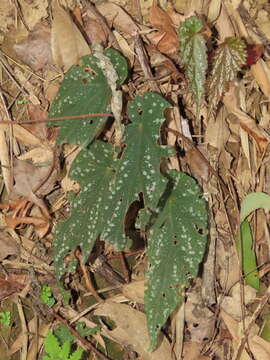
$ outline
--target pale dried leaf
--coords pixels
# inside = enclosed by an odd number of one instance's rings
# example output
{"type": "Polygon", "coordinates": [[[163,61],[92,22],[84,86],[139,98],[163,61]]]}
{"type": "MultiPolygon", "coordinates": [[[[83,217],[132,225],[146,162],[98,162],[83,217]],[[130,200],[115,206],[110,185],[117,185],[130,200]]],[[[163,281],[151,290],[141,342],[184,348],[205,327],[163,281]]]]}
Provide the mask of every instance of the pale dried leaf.
{"type": "Polygon", "coordinates": [[[24,21],[27,25],[30,30],[32,30],[37,23],[41,21],[41,19],[46,18],[48,15],[47,11],[48,5],[48,0],[42,0],[44,1],[36,0],[29,1],[23,0],[18,0],[22,13],[24,21]]]}
{"type": "Polygon", "coordinates": [[[131,67],[133,67],[135,57],[134,46],[134,40],[130,45],[126,40],[120,33],[115,30],[114,29],[113,33],[116,38],[119,45],[125,57],[127,57],[129,60],[131,67]]]}
{"type": "Polygon", "coordinates": [[[210,4],[208,6],[208,11],[207,18],[209,22],[213,22],[216,21],[220,13],[222,4],[221,5],[221,0],[211,0],[210,4]]]}
{"type": "Polygon", "coordinates": [[[127,284],[122,287],[122,292],[125,297],[135,302],[137,302],[143,304],[144,304],[144,300],[145,284],[145,280],[140,280],[142,281],[132,281],[131,283],[127,284]]]}
{"type": "Polygon", "coordinates": [[[103,316],[107,316],[114,321],[116,328],[110,331],[106,329],[106,334],[115,341],[125,346],[129,345],[145,360],[171,360],[171,348],[167,339],[163,337],[158,347],[155,351],[151,352],[148,351],[150,343],[147,330],[146,317],[143,313],[134,309],[127,305],[109,302],[100,305],[94,313],[96,315],[103,316]]]}
{"type": "Polygon", "coordinates": [[[35,71],[41,70],[44,66],[48,64],[52,65],[51,42],[51,38],[50,29],[39,23],[28,35],[28,37],[21,42],[14,45],[14,49],[20,60],[29,66],[35,71]]]}
{"type": "Polygon", "coordinates": [[[139,31],[139,29],[131,17],[119,6],[113,3],[109,2],[104,2],[100,4],[97,4],[97,8],[101,14],[105,17],[110,26],[112,26],[117,30],[133,36],[139,31]]]}
{"type": "MultiPolygon", "coordinates": [[[[240,285],[238,282],[237,284],[235,284],[231,290],[231,292],[230,296],[225,296],[222,300],[220,306],[222,309],[236,320],[241,322],[242,316],[242,301],[240,285]]],[[[250,286],[246,285],[245,287],[244,285],[244,300],[246,306],[256,299],[256,290],[250,286]]]]}
{"type": "Polygon", "coordinates": [[[81,57],[90,53],[90,49],[88,45],[85,40],[68,13],[61,7],[59,6],[57,1],[55,1],[53,7],[53,14],[54,18],[52,24],[52,50],[53,58],[55,62],[59,67],[63,67],[65,72],[73,65],[77,63],[81,57]]]}
{"type": "Polygon", "coordinates": [[[230,133],[227,122],[226,121],[226,111],[223,106],[223,108],[221,108],[216,117],[211,116],[207,124],[207,126],[205,132],[205,142],[218,149],[219,153],[220,152],[225,149],[224,148],[229,138],[230,134],[230,133]]]}
{"type": "Polygon", "coordinates": [[[9,29],[12,24],[13,26],[14,19],[13,21],[14,7],[16,5],[9,0],[2,0],[0,3],[0,30],[4,32],[7,32],[9,29]]]}

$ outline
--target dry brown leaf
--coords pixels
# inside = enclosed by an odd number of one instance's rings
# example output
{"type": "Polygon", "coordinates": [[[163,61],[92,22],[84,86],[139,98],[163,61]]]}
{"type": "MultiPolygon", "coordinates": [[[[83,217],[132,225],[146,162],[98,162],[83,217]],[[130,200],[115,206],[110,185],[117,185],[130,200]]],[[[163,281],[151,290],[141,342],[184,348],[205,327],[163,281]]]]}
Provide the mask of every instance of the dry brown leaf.
{"type": "Polygon", "coordinates": [[[45,186],[50,183],[49,182],[50,175],[53,175],[51,169],[52,165],[50,164],[46,166],[40,166],[38,167],[26,161],[15,159],[14,162],[14,174],[15,184],[13,190],[13,196],[21,196],[32,202],[41,208],[48,219],[50,216],[44,201],[35,194],[36,190],[40,195],[44,195],[52,190],[54,180],[49,187],[45,186]]]}
{"type": "Polygon", "coordinates": [[[4,33],[8,31],[11,25],[13,25],[14,19],[14,3],[10,2],[10,0],[1,0],[0,5],[0,30],[4,32],[4,33]]]}
{"type": "Polygon", "coordinates": [[[30,67],[35,71],[41,70],[44,66],[48,64],[52,64],[51,41],[51,34],[49,28],[41,24],[37,24],[33,30],[33,31],[28,34],[27,38],[20,42],[21,43],[14,44],[14,49],[19,59],[30,67]]]}
{"type": "Polygon", "coordinates": [[[18,255],[19,253],[19,248],[17,242],[7,233],[2,231],[0,234],[0,246],[1,250],[0,255],[0,261],[1,261],[10,255],[18,255]]]}
{"type": "Polygon", "coordinates": [[[41,19],[46,18],[48,15],[47,11],[48,5],[48,0],[42,0],[44,1],[36,0],[31,0],[30,2],[26,0],[18,0],[24,21],[29,29],[32,30],[35,26],[35,25],[41,21],[41,19]]]}
{"type": "Polygon", "coordinates": [[[213,116],[210,117],[205,131],[205,139],[204,137],[205,142],[214,147],[218,150],[219,154],[224,149],[230,135],[230,133],[226,119],[227,115],[226,110],[223,106],[215,117],[213,116]]]}
{"type": "Polygon", "coordinates": [[[0,301],[1,301],[7,298],[17,292],[21,291],[23,287],[22,284],[19,283],[15,281],[16,280],[11,278],[5,279],[4,279],[0,277],[0,301]]]}
{"type": "Polygon", "coordinates": [[[128,58],[130,63],[130,66],[133,67],[135,56],[134,47],[134,43],[133,41],[130,45],[126,40],[120,33],[115,30],[114,29],[113,33],[124,55],[124,56],[128,58]]]}
{"type": "Polygon", "coordinates": [[[251,66],[251,71],[254,77],[261,89],[264,94],[267,98],[270,98],[270,70],[266,63],[265,63],[263,59],[259,59],[255,64],[251,66]]]}
{"type": "Polygon", "coordinates": [[[209,6],[208,4],[208,9],[207,18],[209,22],[213,22],[216,21],[220,13],[222,4],[221,5],[221,0],[211,0],[209,6]]]}
{"type": "Polygon", "coordinates": [[[214,332],[215,322],[216,320],[214,315],[207,307],[203,305],[201,294],[194,289],[192,292],[188,292],[187,296],[187,300],[185,304],[185,321],[188,329],[190,333],[191,341],[196,342],[201,344],[207,339],[209,340],[214,332]]]}
{"type": "Polygon", "coordinates": [[[112,27],[112,26],[117,30],[133,36],[139,31],[139,29],[129,14],[128,14],[119,6],[111,2],[104,2],[96,5],[99,11],[106,19],[110,27],[112,27]]]}
{"type": "Polygon", "coordinates": [[[84,25],[84,29],[91,43],[100,43],[104,45],[107,43],[108,35],[106,31],[98,22],[93,19],[88,19],[86,24],[84,25]]]}
{"type": "Polygon", "coordinates": [[[48,219],[44,218],[45,217],[40,218],[34,217],[16,217],[14,218],[10,216],[6,216],[6,221],[7,225],[11,228],[16,229],[17,226],[21,224],[30,224],[34,226],[37,234],[40,238],[44,237],[47,233],[50,227],[50,223],[49,223],[48,219]]]}
{"type": "Polygon", "coordinates": [[[25,126],[23,127],[36,136],[41,139],[47,140],[47,132],[48,130],[45,122],[42,123],[38,121],[46,120],[48,119],[47,112],[42,109],[40,105],[35,105],[31,103],[30,102],[27,106],[28,113],[30,118],[30,119],[35,123],[27,125],[23,125],[25,126]]]}
{"type": "Polygon", "coordinates": [[[150,8],[149,18],[151,25],[162,32],[169,33],[175,33],[175,28],[174,30],[173,22],[169,15],[162,9],[158,6],[157,1],[158,0],[153,0],[151,10],[150,8]]]}
{"type": "Polygon", "coordinates": [[[115,330],[104,330],[108,337],[125,346],[130,346],[145,360],[171,360],[171,348],[167,339],[163,337],[160,344],[156,350],[152,352],[148,351],[150,343],[149,340],[145,314],[132,308],[128,305],[109,302],[105,302],[98,307],[94,312],[95,315],[103,316],[107,316],[113,320],[116,326],[115,330]]]}
{"type": "Polygon", "coordinates": [[[183,354],[183,359],[188,360],[209,360],[212,358],[200,354],[201,350],[201,345],[195,342],[186,342],[184,343],[183,354]]]}
{"type": "Polygon", "coordinates": [[[58,66],[63,68],[65,72],[73,65],[77,63],[81,57],[90,53],[90,49],[88,45],[80,32],[68,13],[55,1],[53,4],[53,17],[52,28],[52,52],[54,61],[58,66]]]}
{"type": "MultiPolygon", "coordinates": [[[[220,304],[220,308],[222,309],[236,320],[239,321],[242,319],[242,299],[240,291],[241,291],[239,282],[232,287],[232,288],[230,292],[230,296],[224,296],[220,304]]],[[[256,297],[256,290],[250,286],[246,285],[245,287],[244,285],[244,297],[245,305],[247,305],[254,301],[256,297]]]]}
{"type": "Polygon", "coordinates": [[[232,83],[228,91],[223,98],[223,102],[229,112],[233,114],[238,118],[240,122],[240,126],[254,139],[258,146],[259,150],[263,153],[267,146],[269,142],[269,138],[262,128],[258,125],[257,125],[255,120],[253,119],[247,114],[240,109],[238,104],[236,90],[236,86],[232,83]]]}
{"type": "Polygon", "coordinates": [[[148,37],[157,47],[161,52],[168,54],[174,53],[178,51],[179,45],[178,37],[175,30],[173,21],[172,20],[168,13],[163,10],[157,6],[157,0],[153,0],[152,6],[150,10],[149,18],[151,25],[159,31],[153,34],[149,34],[148,37]]]}
{"type": "Polygon", "coordinates": [[[137,302],[141,304],[144,304],[144,300],[145,284],[145,280],[140,280],[142,281],[132,281],[131,283],[127,284],[122,287],[122,292],[125,297],[135,302],[137,302]]]}

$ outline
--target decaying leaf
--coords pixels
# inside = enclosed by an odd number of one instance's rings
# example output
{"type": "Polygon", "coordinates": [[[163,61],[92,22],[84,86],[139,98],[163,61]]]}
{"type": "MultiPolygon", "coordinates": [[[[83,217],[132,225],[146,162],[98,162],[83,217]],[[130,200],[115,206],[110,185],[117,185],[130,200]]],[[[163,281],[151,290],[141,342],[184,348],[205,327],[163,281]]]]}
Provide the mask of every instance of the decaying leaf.
{"type": "Polygon", "coordinates": [[[54,18],[52,24],[52,50],[53,58],[55,62],[58,66],[63,68],[65,72],[73,65],[77,63],[81,57],[90,53],[90,49],[88,45],[85,40],[68,13],[59,5],[57,1],[53,1],[53,14],[54,18]]]}
{"type": "Polygon", "coordinates": [[[44,68],[47,64],[52,65],[51,40],[51,36],[50,29],[43,25],[39,24],[29,34],[27,38],[21,42],[14,45],[14,49],[18,56],[20,60],[21,60],[35,71],[37,71],[44,68]]]}
{"type": "Polygon", "coordinates": [[[1,232],[0,235],[0,246],[1,250],[0,255],[0,261],[1,261],[10,255],[17,255],[19,254],[19,250],[18,243],[11,237],[5,232],[1,232]]]}
{"type": "Polygon", "coordinates": [[[160,51],[167,54],[175,53],[178,49],[179,43],[172,19],[168,14],[168,13],[161,9],[157,4],[157,0],[153,0],[149,15],[149,19],[152,26],[158,30],[157,32],[148,36],[155,44],[160,51]]]}
{"type": "Polygon", "coordinates": [[[104,329],[105,334],[115,341],[126,346],[130,345],[138,353],[142,356],[144,360],[171,360],[171,350],[169,342],[164,336],[160,337],[159,347],[155,351],[151,352],[149,350],[149,340],[146,322],[146,316],[141,312],[134,309],[127,305],[110,302],[105,303],[100,305],[97,310],[94,311],[95,315],[106,316],[113,320],[116,325],[115,329],[110,331],[104,329]]]}

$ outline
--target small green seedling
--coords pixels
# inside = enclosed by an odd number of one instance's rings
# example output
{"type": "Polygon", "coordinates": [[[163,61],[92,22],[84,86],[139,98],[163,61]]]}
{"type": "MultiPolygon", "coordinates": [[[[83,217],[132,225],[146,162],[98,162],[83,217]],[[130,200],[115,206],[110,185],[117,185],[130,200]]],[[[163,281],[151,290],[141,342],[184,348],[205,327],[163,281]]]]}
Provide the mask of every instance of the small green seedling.
{"type": "Polygon", "coordinates": [[[17,100],[17,104],[19,105],[23,105],[28,103],[30,101],[26,99],[21,99],[23,100],[17,100]]]}
{"type": "Polygon", "coordinates": [[[41,302],[51,307],[55,304],[55,300],[52,293],[51,287],[48,285],[43,285],[42,287],[42,291],[40,297],[41,302]]]}
{"type": "Polygon", "coordinates": [[[45,348],[46,354],[43,358],[43,360],[80,360],[83,352],[83,349],[78,349],[70,355],[71,346],[71,342],[69,341],[65,341],[63,345],[61,346],[58,341],[56,337],[53,335],[51,331],[50,330],[47,334],[45,341],[45,348]]]}
{"type": "Polygon", "coordinates": [[[5,326],[9,326],[10,324],[10,318],[11,320],[10,312],[8,311],[6,312],[0,312],[0,323],[5,326]]]}

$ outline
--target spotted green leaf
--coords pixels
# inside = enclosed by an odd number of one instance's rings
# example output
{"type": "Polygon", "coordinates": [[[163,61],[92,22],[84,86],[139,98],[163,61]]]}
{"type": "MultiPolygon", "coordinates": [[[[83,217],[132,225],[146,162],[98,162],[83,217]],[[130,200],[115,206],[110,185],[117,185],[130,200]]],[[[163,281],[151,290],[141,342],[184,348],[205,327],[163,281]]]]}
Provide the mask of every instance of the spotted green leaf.
{"type": "Polygon", "coordinates": [[[202,22],[198,17],[192,16],[184,21],[181,25],[179,31],[180,50],[181,60],[185,68],[190,87],[192,91],[197,108],[197,115],[199,110],[204,92],[204,88],[206,76],[207,64],[207,51],[204,39],[200,32],[203,28],[202,22]]]}
{"type": "Polygon", "coordinates": [[[79,183],[81,188],[80,193],[70,200],[71,210],[71,215],[66,221],[57,223],[56,232],[54,242],[54,264],[57,275],[59,279],[67,269],[72,272],[73,268],[65,269],[63,261],[63,257],[70,251],[80,246],[83,252],[86,256],[90,253],[95,241],[103,230],[108,216],[111,216],[108,212],[110,202],[109,195],[109,187],[114,175],[113,162],[113,152],[111,144],[106,143],[99,141],[95,141],[89,150],[82,150],[74,161],[70,173],[71,178],[79,183]]]}
{"type": "Polygon", "coordinates": [[[155,208],[167,182],[160,173],[160,159],[165,150],[157,143],[160,133],[160,127],[164,119],[164,110],[171,105],[158,94],[146,92],[143,96],[137,96],[131,103],[128,110],[129,117],[132,123],[127,126],[124,135],[125,149],[117,167],[115,180],[110,189],[110,193],[108,196],[111,202],[111,215],[102,234],[102,239],[114,244],[119,250],[124,248],[127,243],[124,227],[124,220],[128,209],[132,202],[138,199],[138,195],[141,191],[144,197],[145,205],[151,207],[155,208]]]}
{"type": "Polygon", "coordinates": [[[172,170],[169,173],[170,180],[168,183],[167,188],[160,202],[160,211],[150,231],[148,242],[148,252],[149,268],[147,272],[147,289],[145,295],[145,309],[147,316],[148,328],[151,341],[151,349],[155,348],[160,330],[172,312],[181,301],[181,293],[183,289],[187,284],[188,279],[197,275],[199,265],[202,260],[206,245],[206,237],[207,215],[205,201],[202,199],[200,190],[194,179],[183,173],[172,170]]]}
{"type": "MultiPolygon", "coordinates": [[[[65,76],[58,93],[52,105],[49,115],[49,117],[62,117],[74,115],[82,115],[86,114],[110,112],[111,89],[104,74],[99,65],[99,60],[93,55],[87,55],[82,57],[79,65],[75,65],[69,70],[65,76]]],[[[58,139],[58,143],[67,142],[83,146],[88,146],[102,128],[106,120],[106,117],[90,117],[85,119],[76,119],[49,123],[49,125],[60,125],[60,131],[58,139]]],[[[118,83],[121,84],[125,79],[127,75],[127,63],[123,56],[113,49],[109,49],[104,53],[112,62],[118,75],[118,83]]]]}
{"type": "Polygon", "coordinates": [[[246,47],[244,41],[238,38],[226,38],[223,44],[220,45],[215,54],[213,62],[213,66],[210,77],[208,89],[209,97],[210,111],[215,109],[219,102],[227,87],[229,82],[233,80],[243,64],[245,64],[247,55],[246,51],[246,47]]]}

